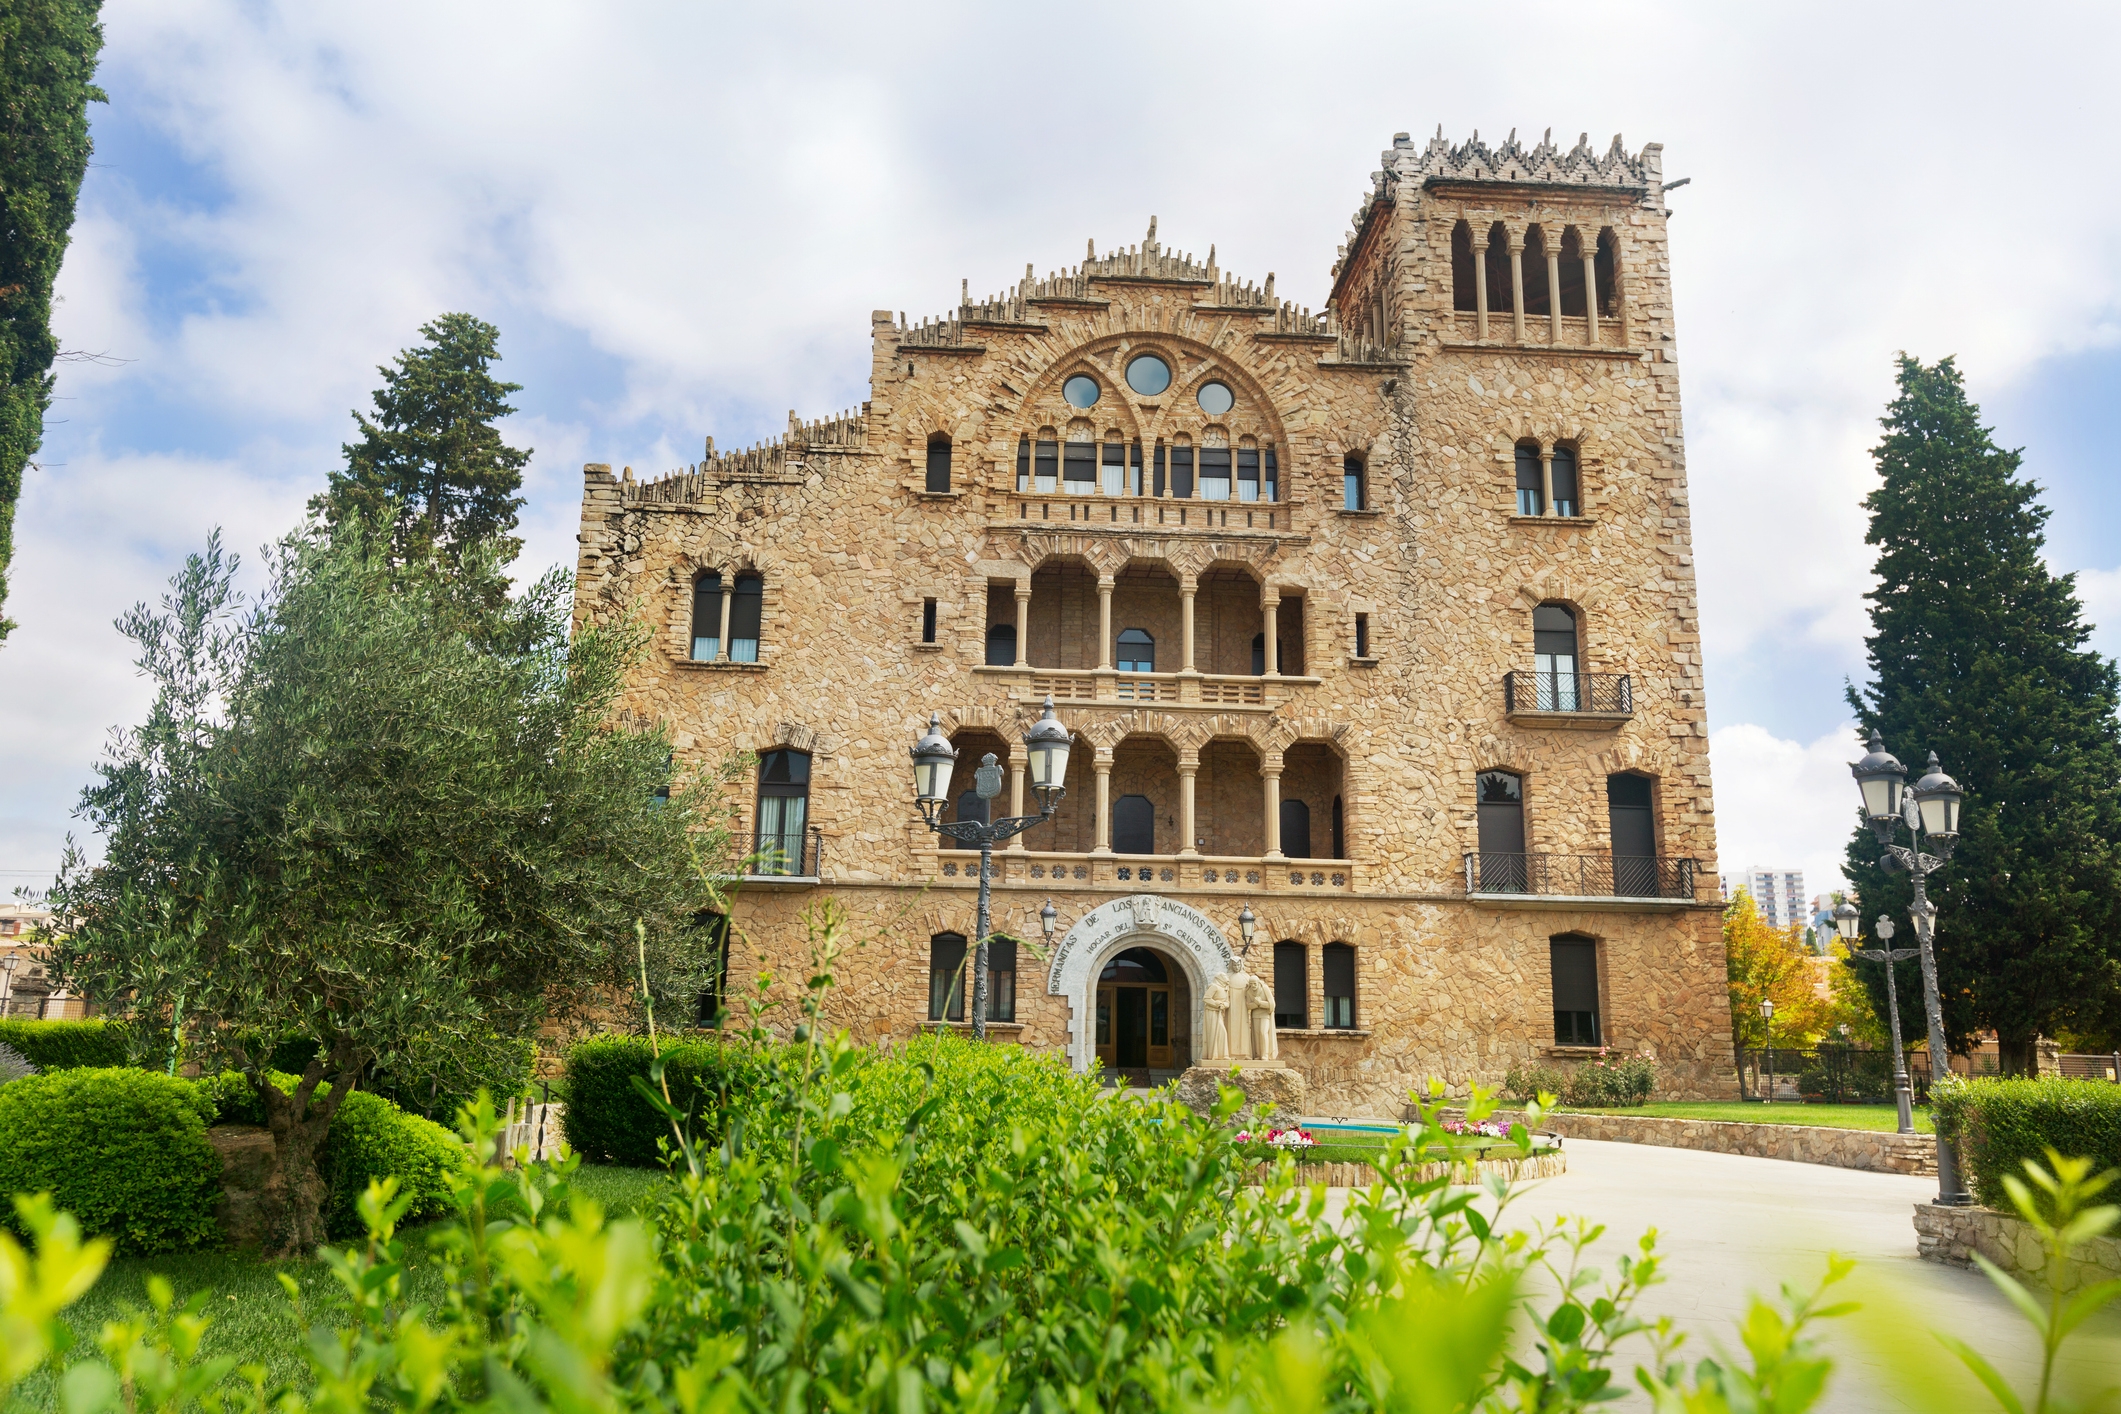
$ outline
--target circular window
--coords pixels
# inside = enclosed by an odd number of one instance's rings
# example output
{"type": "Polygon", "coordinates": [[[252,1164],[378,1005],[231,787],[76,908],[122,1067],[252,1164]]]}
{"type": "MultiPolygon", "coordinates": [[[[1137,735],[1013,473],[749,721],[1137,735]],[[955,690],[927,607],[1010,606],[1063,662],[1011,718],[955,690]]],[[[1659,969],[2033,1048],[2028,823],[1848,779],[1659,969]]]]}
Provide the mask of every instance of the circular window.
{"type": "Polygon", "coordinates": [[[1171,367],[1161,358],[1152,354],[1142,354],[1129,362],[1126,369],[1126,380],[1132,390],[1144,396],[1155,396],[1169,389],[1172,379],[1171,367]]]}
{"type": "Polygon", "coordinates": [[[1101,389],[1096,380],[1086,375],[1078,374],[1067,379],[1063,389],[1065,400],[1076,408],[1088,408],[1097,403],[1101,395],[1101,389]]]}
{"type": "Polygon", "coordinates": [[[1212,416],[1219,416],[1229,411],[1234,404],[1234,395],[1227,385],[1218,381],[1211,381],[1201,386],[1197,394],[1197,400],[1202,410],[1212,416]]]}

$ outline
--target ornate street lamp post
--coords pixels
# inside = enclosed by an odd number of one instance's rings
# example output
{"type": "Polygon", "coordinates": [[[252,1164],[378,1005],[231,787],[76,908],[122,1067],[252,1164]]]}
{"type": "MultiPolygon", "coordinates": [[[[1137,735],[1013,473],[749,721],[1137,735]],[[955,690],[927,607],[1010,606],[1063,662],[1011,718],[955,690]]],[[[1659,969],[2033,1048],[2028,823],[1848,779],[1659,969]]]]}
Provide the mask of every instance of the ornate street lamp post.
{"type": "Polygon", "coordinates": [[[1837,928],[1849,949],[1850,956],[1884,963],[1888,994],[1888,1004],[1894,1064],[1894,1076],[1899,1133],[1913,1134],[1911,1086],[1906,1066],[1897,1001],[1896,963],[1918,955],[1915,948],[1891,949],[1890,943],[1897,927],[1890,916],[1881,914],[1875,921],[1873,930],[1884,947],[1866,950],[1857,948],[1861,918],[1854,906],[1844,901],[1835,912],[1837,928]]]}
{"type": "Polygon", "coordinates": [[[1759,1004],[1764,1023],[1764,1047],[1767,1063],[1767,1082],[1763,1095],[1763,1103],[1772,1103],[1775,1086],[1773,1049],[1772,1044],[1772,1020],[1775,1009],[1772,999],[1764,997],[1759,1004]]]}
{"type": "MultiPolygon", "coordinates": [[[[1880,734],[1872,731],[1868,754],[1850,767],[1863,797],[1866,819],[1886,853],[1880,865],[1909,871],[1914,891],[1910,911],[1915,927],[1924,986],[1932,1092],[1949,1068],[1933,944],[1936,907],[1927,899],[1926,878],[1947,863],[1956,845],[1963,791],[1942,771],[1935,752],[1929,753],[1927,773],[1906,791],[1904,767],[1885,748],[1880,734]],[[1902,847],[1894,839],[1902,823],[1908,828],[1912,845],[1902,847]]],[[[1938,1135],[1939,1206],[1966,1206],[1972,1201],[1959,1179],[1954,1149],[1938,1135]]]]}
{"type": "Polygon", "coordinates": [[[20,962],[19,954],[10,950],[5,956],[0,956],[0,1018],[4,1018],[9,1012],[11,1004],[11,987],[12,977],[20,962]]]}
{"type": "MultiPolygon", "coordinates": [[[[918,804],[929,827],[940,836],[980,849],[980,862],[971,1008],[973,1036],[983,1041],[986,1034],[991,893],[991,857],[994,846],[1052,817],[1065,792],[1064,783],[1072,735],[1055,715],[1053,698],[1045,699],[1043,715],[1025,734],[1032,784],[1042,806],[1039,816],[1007,817],[991,822],[941,820],[957,750],[941,733],[939,714],[932,714],[928,732],[911,748],[918,804]]],[[[987,753],[975,773],[975,790],[980,800],[992,802],[1001,793],[1003,773],[993,753],[987,753]]],[[[1049,900],[1041,912],[1042,927],[1049,940],[1056,914],[1049,900]]]]}

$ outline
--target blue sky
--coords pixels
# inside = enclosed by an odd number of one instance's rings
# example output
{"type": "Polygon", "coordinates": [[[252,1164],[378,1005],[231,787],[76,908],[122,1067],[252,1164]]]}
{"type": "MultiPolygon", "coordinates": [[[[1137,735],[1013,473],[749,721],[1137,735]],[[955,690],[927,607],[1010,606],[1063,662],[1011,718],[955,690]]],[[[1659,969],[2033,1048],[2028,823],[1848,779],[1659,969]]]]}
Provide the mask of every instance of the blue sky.
{"type": "Polygon", "coordinates": [[[533,565],[570,561],[583,461],[661,471],[696,457],[703,437],[742,444],[863,398],[870,309],[941,312],[967,276],[978,295],[1079,259],[1084,242],[1132,242],[1156,213],[1162,239],[1317,305],[1349,216],[1391,134],[1540,132],[1662,142],[1674,193],[1673,251],[1723,866],[1798,864],[1828,884],[1853,801],[1842,681],[1862,674],[1863,496],[1896,351],[1958,356],[2002,443],[2021,446],[2053,509],[2051,563],[2078,572],[2105,651],[2121,650],[2121,556],[2105,414],[2121,381],[2121,191],[2095,180],[2121,102],[2103,69],[2121,21],[2101,7],[1925,5],[1725,7],[1521,3],[1501,30],[1458,5],[1075,5],[1067,17],[987,6],[299,5],[112,2],[96,143],[57,318],[67,348],[107,357],[64,364],[45,449],[23,496],[11,614],[22,626],[0,658],[1,887],[47,879],[106,729],[137,719],[147,697],[110,620],[159,587],[214,525],[246,551],[292,526],[333,463],[384,362],[438,312],[466,308],[502,328],[503,374],[526,385],[509,433],[534,449],[524,526],[533,565]]]}

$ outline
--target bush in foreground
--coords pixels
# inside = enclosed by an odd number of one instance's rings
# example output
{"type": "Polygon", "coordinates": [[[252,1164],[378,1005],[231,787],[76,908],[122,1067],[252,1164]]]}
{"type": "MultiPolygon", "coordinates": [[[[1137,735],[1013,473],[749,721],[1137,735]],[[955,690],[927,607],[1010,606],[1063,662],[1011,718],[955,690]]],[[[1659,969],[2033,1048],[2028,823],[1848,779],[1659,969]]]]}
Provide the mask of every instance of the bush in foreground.
{"type": "MultiPolygon", "coordinates": [[[[568,1144],[591,1161],[645,1167],[661,1163],[659,1142],[672,1138],[672,1128],[633,1082],[649,1078],[652,1057],[650,1041],[644,1036],[611,1034],[588,1037],[569,1048],[565,1055],[564,1123],[568,1144]]],[[[734,1097],[740,1100],[766,1082],[769,1067],[760,1049],[736,1041],[696,1040],[661,1043],[662,1079],[677,1107],[694,1117],[693,1134],[710,1145],[720,1140],[726,1110],[734,1097]]]]}
{"type": "Polygon", "coordinates": [[[106,1236],[127,1253],[154,1253],[215,1243],[220,1235],[214,1216],[222,1164],[204,1134],[213,1106],[188,1080],[135,1069],[76,1067],[0,1085],[0,1195],[46,1192],[91,1235],[106,1236]]]}
{"type": "Polygon", "coordinates": [[[101,1019],[77,1020],[40,1020],[9,1018],[0,1020],[0,1044],[8,1045],[41,1071],[80,1067],[123,1067],[129,1062],[127,1037],[124,1029],[101,1019]]]}
{"type": "Polygon", "coordinates": [[[1557,1096],[1564,1106],[1579,1108],[1636,1107],[1645,1103],[1656,1086],[1655,1062],[1646,1056],[1614,1058],[1603,1056],[1568,1068],[1548,1066],[1513,1066],[1505,1075],[1504,1092],[1522,1104],[1543,1093],[1557,1096]]]}
{"type": "Polygon", "coordinates": [[[2121,1087],[2110,1083],[2048,1077],[1979,1079],[1934,1087],[1931,1095],[1938,1132],[1955,1143],[1970,1187],[1984,1206],[2006,1210],[2012,1206],[2004,1178],[2022,1178],[2026,1161],[2043,1161],[2049,1148],[2091,1161],[2094,1172],[2121,1167],[2121,1087]]]}

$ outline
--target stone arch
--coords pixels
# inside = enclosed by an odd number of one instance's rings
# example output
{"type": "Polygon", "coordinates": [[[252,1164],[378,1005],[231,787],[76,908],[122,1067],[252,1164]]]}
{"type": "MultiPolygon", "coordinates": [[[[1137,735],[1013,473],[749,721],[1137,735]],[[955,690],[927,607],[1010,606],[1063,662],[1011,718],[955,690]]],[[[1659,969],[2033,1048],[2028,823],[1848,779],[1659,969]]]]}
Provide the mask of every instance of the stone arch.
{"type": "Polygon", "coordinates": [[[1177,962],[1187,973],[1193,1000],[1192,1035],[1200,1035],[1200,999],[1209,980],[1228,971],[1235,957],[1226,935],[1205,915],[1176,899],[1138,893],[1113,900],[1087,912],[1072,925],[1056,947],[1048,971],[1048,994],[1065,997],[1070,1009],[1068,1053],[1073,1069],[1086,1071],[1096,1051],[1090,1031],[1096,978],[1110,958],[1130,946],[1151,946],[1177,962]]]}
{"type": "MultiPolygon", "coordinates": [[[[1245,358],[1233,349],[1218,348],[1212,339],[1173,329],[1107,329],[1057,354],[1031,382],[1020,404],[1028,415],[1046,399],[1059,400],[1059,388],[1074,372],[1090,372],[1116,393],[1135,434],[1146,446],[1185,416],[1179,410],[1194,407],[1190,390],[1220,374],[1250,407],[1277,447],[1292,446],[1277,400],[1245,358]],[[1152,412],[1125,386],[1124,363],[1140,352],[1158,353],[1173,367],[1173,385],[1155,399],[1152,412]]],[[[1096,409],[1103,416],[1107,401],[1101,399],[1096,409]]]]}
{"type": "Polygon", "coordinates": [[[1077,534],[1020,532],[1016,537],[1016,557],[1025,566],[1022,578],[1028,579],[1029,575],[1049,559],[1080,559],[1100,574],[1114,574],[1126,564],[1127,555],[1123,545],[1108,538],[1077,534]]]}

